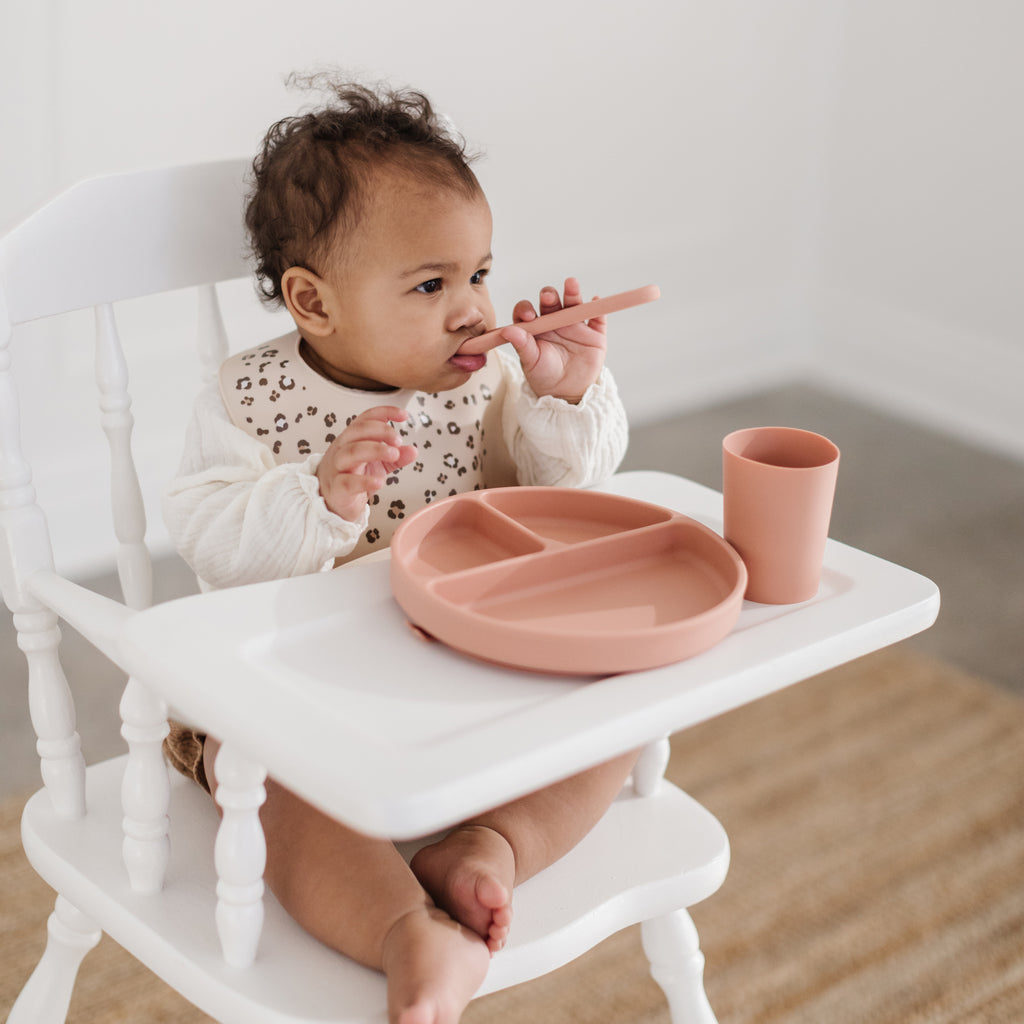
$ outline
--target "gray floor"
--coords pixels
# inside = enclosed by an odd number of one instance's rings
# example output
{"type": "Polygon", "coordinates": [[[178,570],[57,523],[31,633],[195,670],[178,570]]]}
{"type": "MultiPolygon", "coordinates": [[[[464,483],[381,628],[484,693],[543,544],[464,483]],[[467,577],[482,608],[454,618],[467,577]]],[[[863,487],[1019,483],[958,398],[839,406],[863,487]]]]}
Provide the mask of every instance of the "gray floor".
{"type": "MultiPolygon", "coordinates": [[[[721,484],[720,441],[728,431],[746,426],[781,424],[816,430],[834,439],[842,453],[831,535],[836,538],[916,570],[938,582],[944,603],[936,626],[909,644],[1024,695],[1024,466],[811,388],[791,386],[634,430],[624,469],[655,468],[669,470],[719,489],[721,484]]],[[[0,615],[0,693],[0,798],[38,783],[38,772],[27,708],[24,664],[7,615],[0,615]]],[[[119,751],[121,743],[109,712],[123,683],[117,671],[65,627],[64,661],[79,710],[79,726],[88,761],[119,751]]],[[[177,559],[165,559],[156,566],[157,600],[191,592],[195,588],[187,570],[177,559]]],[[[112,577],[93,582],[110,593],[116,592],[112,577]]]]}

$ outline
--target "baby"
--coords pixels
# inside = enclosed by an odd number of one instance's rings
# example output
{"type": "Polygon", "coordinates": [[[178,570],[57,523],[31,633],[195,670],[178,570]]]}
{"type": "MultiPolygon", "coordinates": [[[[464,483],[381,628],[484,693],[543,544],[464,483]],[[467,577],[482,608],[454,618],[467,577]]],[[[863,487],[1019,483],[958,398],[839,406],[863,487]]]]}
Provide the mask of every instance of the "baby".
{"type": "MultiPolygon", "coordinates": [[[[218,587],[320,571],[383,548],[401,521],[432,500],[486,486],[521,484],[585,486],[611,475],[626,451],[626,419],[607,368],[604,317],[533,337],[514,325],[501,333],[515,354],[465,352],[467,343],[496,325],[486,281],[492,266],[490,209],[460,141],[446,129],[423,95],[328,82],[333,97],[327,107],[280,121],[270,130],[257,160],[245,218],[265,298],[286,306],[296,326],[289,335],[233,355],[197,401],[180,472],[165,500],[166,520],[183,555],[205,583],[218,587]]],[[[261,815],[268,846],[266,881],[288,912],[319,940],[386,974],[391,1024],[454,1024],[481,983],[491,955],[504,945],[512,922],[512,889],[571,849],[601,817],[633,767],[629,754],[465,822],[405,862],[391,843],[357,834],[269,779],[261,815]]],[[[174,725],[166,748],[173,764],[206,787],[218,741],[174,725]]],[[[538,309],[521,300],[512,312],[515,323],[582,301],[579,284],[569,277],[562,291],[542,289],[538,309]]]]}

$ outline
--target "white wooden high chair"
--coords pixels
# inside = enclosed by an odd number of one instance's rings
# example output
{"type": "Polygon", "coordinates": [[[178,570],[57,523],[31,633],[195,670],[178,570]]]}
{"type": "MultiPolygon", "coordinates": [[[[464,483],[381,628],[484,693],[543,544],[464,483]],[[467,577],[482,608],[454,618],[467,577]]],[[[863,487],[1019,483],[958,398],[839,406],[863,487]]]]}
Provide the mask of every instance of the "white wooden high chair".
{"type": "MultiPolygon", "coordinates": [[[[200,348],[208,370],[228,354],[214,283],[246,276],[241,225],[243,162],[231,162],[93,179],[68,190],[0,242],[0,320],[7,323],[0,355],[0,503],[2,589],[30,667],[30,700],[45,788],[30,800],[23,817],[24,848],[37,871],[58,893],[45,954],[10,1014],[10,1024],[53,1024],[64,1020],[78,964],[105,931],[202,1010],[223,1022],[376,1021],[386,1020],[383,978],[321,947],[298,928],[262,888],[264,849],[257,816],[266,770],[297,781],[274,749],[262,765],[246,754],[261,747],[260,728],[248,739],[229,728],[216,768],[224,823],[200,788],[169,774],[160,754],[168,710],[214,728],[185,693],[155,691],[148,675],[164,658],[143,643],[129,658],[124,630],[152,601],[143,507],[129,441],[133,423],[126,368],[111,303],[154,293],[198,286],[200,348]],[[94,594],[61,576],[54,568],[48,531],[20,445],[19,416],[9,344],[12,328],[29,320],[95,306],[99,417],[110,441],[113,504],[124,605],[94,594]],[[125,756],[85,767],[71,695],[59,658],[59,619],[67,620],[121,667],[134,669],[120,705],[125,756]]],[[[617,929],[640,920],[655,975],[669,994],[674,1022],[708,1024],[714,1020],[702,988],[702,957],[685,908],[715,892],[726,874],[729,844],[711,814],[660,778],[667,752],[666,740],[642,758],[633,786],[577,851],[516,892],[514,938],[495,963],[482,991],[491,991],[538,976],[572,959],[617,929]]],[[[415,809],[377,807],[387,822],[352,818],[354,826],[394,825],[399,839],[456,821],[463,808],[439,784],[415,809]]],[[[219,645],[195,638],[206,682],[247,674],[230,627],[219,645]]],[[[293,751],[310,751],[300,719],[288,722],[293,751]]],[[[204,596],[222,613],[235,592],[204,596]]],[[[239,707],[239,721],[275,722],[239,707]]],[[[342,788],[357,790],[365,785],[357,773],[342,788]]],[[[565,773],[565,764],[551,763],[551,777],[565,773]]],[[[252,613],[243,603],[236,626],[252,613]]],[[[188,627],[175,643],[191,644],[188,627]]],[[[387,687],[402,685],[400,669],[387,687]]]]}
{"type": "MultiPolygon", "coordinates": [[[[728,840],[713,816],[663,778],[669,734],[930,626],[938,610],[938,590],[925,578],[830,540],[819,595],[801,606],[744,606],[734,632],[706,653],[663,668],[594,680],[542,676],[489,666],[414,637],[391,595],[386,559],[357,563],[337,571],[189,597],[150,608],[150,575],[141,498],[128,441],[132,426],[127,371],[115,328],[112,302],[175,289],[198,287],[202,362],[209,371],[228,349],[213,284],[246,275],[241,230],[242,162],[229,162],[98,179],[71,189],[0,241],[0,329],[69,310],[96,306],[100,419],[111,443],[114,518],[124,605],[92,593],[58,574],[19,438],[19,414],[6,329],[0,349],[0,580],[28,660],[31,709],[45,786],[25,807],[22,833],[34,869],[58,892],[45,954],[9,1016],[10,1024],[55,1024],[64,1020],[78,964],[104,931],[200,1008],[224,1024],[385,1021],[384,978],[331,952],[302,932],[263,889],[264,843],[258,816],[268,773],[354,828],[404,841],[437,830],[633,748],[644,747],[632,780],[591,834],[569,856],[515,890],[511,943],[494,957],[481,994],[528,980],[566,963],[622,927],[642,922],[642,942],[675,1024],[715,1024],[702,982],[703,958],[686,908],[714,893],[726,876],[728,840]],[[120,708],[126,755],[85,767],[70,692],[58,656],[58,620],[63,618],[130,674],[120,708]],[[224,741],[215,766],[222,819],[204,791],[168,772],[160,753],[169,711],[224,741]]],[[[603,489],[668,506],[721,531],[721,495],[667,473],[631,473],[612,478],[603,489]]]]}

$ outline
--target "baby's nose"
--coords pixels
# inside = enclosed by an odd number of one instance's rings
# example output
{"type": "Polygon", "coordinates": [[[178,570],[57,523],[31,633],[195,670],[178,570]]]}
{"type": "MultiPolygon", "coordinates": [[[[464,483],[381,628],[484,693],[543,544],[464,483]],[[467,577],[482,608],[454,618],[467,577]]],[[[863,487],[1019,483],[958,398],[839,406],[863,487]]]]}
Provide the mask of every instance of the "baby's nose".
{"type": "Polygon", "coordinates": [[[466,302],[453,309],[450,319],[450,330],[455,331],[479,327],[486,323],[486,315],[480,303],[466,302]]]}

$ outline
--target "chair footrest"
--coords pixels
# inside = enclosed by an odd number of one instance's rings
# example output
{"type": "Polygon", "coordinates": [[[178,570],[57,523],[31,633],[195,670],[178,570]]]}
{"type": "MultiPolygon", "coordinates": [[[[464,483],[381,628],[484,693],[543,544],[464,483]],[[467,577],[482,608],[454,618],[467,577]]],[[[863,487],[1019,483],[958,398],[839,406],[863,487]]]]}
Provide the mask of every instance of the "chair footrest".
{"type": "MultiPolygon", "coordinates": [[[[221,957],[214,916],[217,892],[212,850],[219,819],[212,800],[195,785],[176,777],[172,780],[171,857],[164,891],[155,895],[132,894],[121,860],[120,787],[125,758],[116,758],[87,769],[87,818],[70,822],[57,818],[44,791],[28,802],[21,825],[27,856],[40,875],[117,942],[205,1012],[226,1024],[368,1023],[386,1020],[384,977],[333,952],[300,929],[268,892],[264,929],[256,964],[245,971],[226,966],[221,957]]],[[[727,837],[715,818],[683,792],[665,781],[654,795],[640,799],[625,789],[596,828],[559,863],[515,889],[513,930],[508,947],[495,957],[480,994],[523,982],[561,966],[623,927],[691,905],[714,893],[725,877],[729,857],[727,837]]]]}

